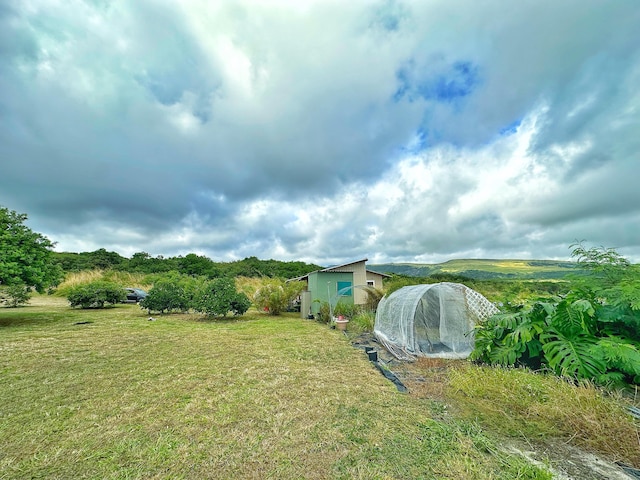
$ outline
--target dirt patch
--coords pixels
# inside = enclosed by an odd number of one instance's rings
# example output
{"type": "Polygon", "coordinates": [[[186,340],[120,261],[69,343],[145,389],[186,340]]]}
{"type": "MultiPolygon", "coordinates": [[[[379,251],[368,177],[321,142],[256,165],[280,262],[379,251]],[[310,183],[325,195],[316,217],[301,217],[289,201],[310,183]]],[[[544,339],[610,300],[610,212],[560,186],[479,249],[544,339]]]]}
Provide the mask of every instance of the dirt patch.
{"type": "Polygon", "coordinates": [[[520,444],[514,441],[510,441],[509,445],[504,446],[505,451],[518,454],[526,458],[535,464],[543,465],[550,469],[558,479],[595,480],[626,480],[640,478],[640,476],[635,476],[634,471],[640,472],[629,467],[624,468],[620,465],[603,459],[591,453],[586,452],[576,447],[560,441],[550,440],[541,445],[520,444]]]}

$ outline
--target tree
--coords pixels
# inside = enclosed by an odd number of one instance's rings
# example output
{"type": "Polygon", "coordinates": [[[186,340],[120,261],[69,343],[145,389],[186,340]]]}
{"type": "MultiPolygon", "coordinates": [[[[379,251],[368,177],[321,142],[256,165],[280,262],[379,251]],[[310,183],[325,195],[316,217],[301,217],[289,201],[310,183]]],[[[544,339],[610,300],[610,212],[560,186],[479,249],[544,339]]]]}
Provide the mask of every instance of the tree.
{"type": "Polygon", "coordinates": [[[205,276],[212,278],[219,276],[219,270],[209,258],[191,253],[183,257],[178,258],[177,261],[181,273],[194,276],[199,275],[205,276]]]}
{"type": "Polygon", "coordinates": [[[24,223],[27,219],[27,215],[18,213],[0,206],[0,284],[7,285],[23,285],[34,288],[41,293],[45,288],[57,285],[63,278],[62,268],[52,260],[52,249],[54,245],[48,238],[29,229],[24,223]]]}

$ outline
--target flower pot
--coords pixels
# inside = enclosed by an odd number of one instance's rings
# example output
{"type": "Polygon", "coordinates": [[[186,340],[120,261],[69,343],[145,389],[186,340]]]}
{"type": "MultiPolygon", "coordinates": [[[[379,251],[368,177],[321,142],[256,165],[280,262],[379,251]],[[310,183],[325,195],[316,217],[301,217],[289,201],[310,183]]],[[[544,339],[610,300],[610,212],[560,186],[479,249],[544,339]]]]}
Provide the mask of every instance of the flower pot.
{"type": "Polygon", "coordinates": [[[342,320],[339,319],[335,321],[336,327],[338,330],[345,331],[347,327],[349,320],[344,319],[342,320]]]}

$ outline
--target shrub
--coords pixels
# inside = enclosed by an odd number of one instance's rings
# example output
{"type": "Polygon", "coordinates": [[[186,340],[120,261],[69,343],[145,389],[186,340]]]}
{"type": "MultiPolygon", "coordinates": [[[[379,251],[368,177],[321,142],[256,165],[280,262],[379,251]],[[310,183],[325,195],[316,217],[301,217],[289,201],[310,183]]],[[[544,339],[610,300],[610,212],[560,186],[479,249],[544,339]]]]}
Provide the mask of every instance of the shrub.
{"type": "Polygon", "coordinates": [[[32,296],[29,288],[22,284],[17,284],[0,288],[0,303],[4,303],[8,307],[14,308],[26,304],[32,296]]]}
{"type": "Polygon", "coordinates": [[[122,302],[126,300],[126,294],[124,290],[120,285],[111,282],[98,281],[79,285],[72,287],[67,297],[71,307],[75,307],[79,306],[84,309],[91,308],[102,308],[107,304],[114,304],[122,302]]]}
{"type": "MultiPolygon", "coordinates": [[[[328,302],[321,302],[318,314],[317,313],[316,319],[320,322],[328,324],[332,322],[330,307],[328,302]]],[[[316,302],[320,302],[319,300],[315,300],[316,302]]]]}
{"type": "Polygon", "coordinates": [[[230,278],[218,278],[211,280],[205,281],[200,284],[196,290],[192,305],[195,310],[201,313],[212,316],[225,316],[230,312],[234,312],[234,314],[244,314],[251,304],[247,305],[248,299],[245,294],[239,294],[236,289],[234,280],[230,278]]]}
{"type": "Polygon", "coordinates": [[[61,297],[68,297],[75,288],[81,285],[102,281],[105,281],[103,270],[85,270],[85,271],[69,273],[65,275],[65,279],[57,287],[55,291],[55,295],[61,297]]]}
{"type": "Polygon", "coordinates": [[[231,311],[231,304],[236,298],[237,293],[235,284],[233,280],[229,278],[216,278],[218,279],[205,281],[199,284],[194,295],[192,306],[194,310],[198,312],[213,316],[220,315],[224,317],[231,311]]]}
{"type": "Polygon", "coordinates": [[[272,315],[278,315],[287,309],[290,304],[302,291],[305,287],[304,282],[295,281],[289,282],[277,279],[267,279],[258,289],[254,295],[254,301],[258,309],[266,311],[272,315]]]}
{"type": "Polygon", "coordinates": [[[235,297],[231,304],[231,310],[234,315],[243,315],[250,308],[251,304],[250,300],[246,294],[242,292],[238,292],[235,297]]]}
{"type": "Polygon", "coordinates": [[[147,297],[140,301],[141,308],[147,309],[149,313],[154,312],[162,313],[176,311],[184,312],[188,311],[192,303],[192,280],[178,276],[171,276],[169,277],[160,279],[155,283],[148,293],[147,297]]]}

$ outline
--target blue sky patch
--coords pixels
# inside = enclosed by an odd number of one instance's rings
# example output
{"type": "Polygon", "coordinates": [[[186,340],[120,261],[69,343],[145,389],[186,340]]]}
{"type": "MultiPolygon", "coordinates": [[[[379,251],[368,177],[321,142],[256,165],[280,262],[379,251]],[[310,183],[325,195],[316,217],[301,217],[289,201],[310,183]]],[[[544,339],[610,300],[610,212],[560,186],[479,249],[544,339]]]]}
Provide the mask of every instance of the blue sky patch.
{"type": "Polygon", "coordinates": [[[470,95],[480,82],[478,67],[469,61],[461,61],[453,63],[442,73],[432,74],[428,72],[422,77],[416,66],[415,61],[412,59],[399,69],[396,74],[399,85],[393,96],[394,101],[398,102],[405,97],[410,103],[420,98],[428,100],[436,100],[442,102],[452,102],[470,95]]]}
{"type": "Polygon", "coordinates": [[[415,154],[427,148],[428,144],[428,133],[424,128],[420,127],[411,138],[408,143],[404,146],[403,151],[408,153],[415,154]]]}
{"type": "Polygon", "coordinates": [[[499,131],[500,135],[504,136],[509,135],[515,133],[522,122],[522,119],[517,119],[504,127],[499,131]]]}

